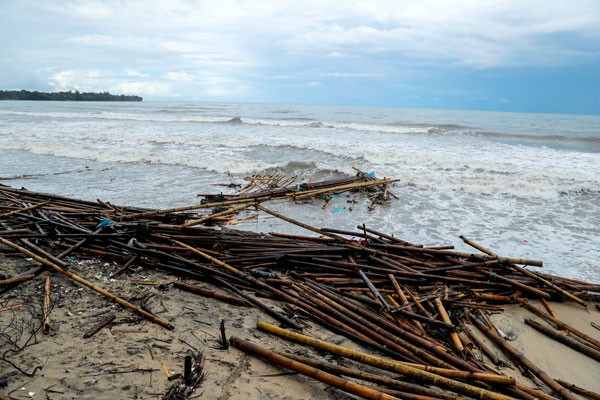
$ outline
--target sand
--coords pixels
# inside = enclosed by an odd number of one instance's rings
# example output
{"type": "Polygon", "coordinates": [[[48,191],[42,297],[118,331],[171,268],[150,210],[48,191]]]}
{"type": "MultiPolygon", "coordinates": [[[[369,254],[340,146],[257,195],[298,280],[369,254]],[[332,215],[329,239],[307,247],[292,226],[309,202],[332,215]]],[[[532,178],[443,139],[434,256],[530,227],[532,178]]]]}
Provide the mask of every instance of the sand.
{"type": "MultiPolygon", "coordinates": [[[[29,336],[27,329],[39,326],[42,309],[44,281],[47,275],[52,277],[52,328],[49,334],[38,332],[22,350],[6,357],[28,373],[38,366],[43,368],[30,377],[18,372],[7,363],[0,361],[0,393],[14,399],[160,399],[170,386],[164,367],[172,374],[183,370],[183,360],[189,350],[201,350],[206,358],[206,379],[190,398],[215,399],[352,399],[356,398],[319,382],[271,365],[231,347],[227,350],[219,349],[220,321],[225,320],[227,336],[235,335],[266,347],[308,355],[317,354],[313,351],[260,332],[255,327],[258,320],[276,323],[257,308],[240,307],[185,292],[170,286],[165,290],[153,285],[143,285],[133,282],[145,280],[166,283],[176,278],[160,271],[135,268],[116,279],[107,279],[117,266],[97,261],[73,259],[69,269],[109,291],[124,298],[150,291],[153,295],[147,303],[152,312],[175,326],[173,332],[146,321],[136,321],[131,312],[116,305],[109,300],[55,272],[47,272],[0,296],[0,308],[21,303],[21,308],[0,312],[0,327],[2,354],[10,347],[6,339],[17,340],[21,346],[29,336]],[[83,334],[112,311],[119,323],[103,329],[90,338],[84,339],[83,334]]],[[[491,317],[499,328],[517,337],[512,344],[552,377],[559,378],[600,393],[600,363],[545,337],[522,322],[524,317],[539,319],[517,305],[491,317]]],[[[594,306],[586,310],[573,303],[552,304],[561,320],[600,340],[600,333],[590,322],[600,325],[600,313],[594,306]]],[[[359,348],[348,340],[299,317],[306,325],[305,334],[354,348],[359,348]]],[[[20,258],[0,257],[0,274],[10,277],[35,265],[33,261],[20,258]]],[[[535,387],[535,383],[525,378],[516,370],[505,368],[501,371],[513,376],[526,385],[535,387]]],[[[209,284],[197,283],[203,287],[219,290],[209,284]]],[[[329,360],[340,360],[329,356],[329,360]]]]}

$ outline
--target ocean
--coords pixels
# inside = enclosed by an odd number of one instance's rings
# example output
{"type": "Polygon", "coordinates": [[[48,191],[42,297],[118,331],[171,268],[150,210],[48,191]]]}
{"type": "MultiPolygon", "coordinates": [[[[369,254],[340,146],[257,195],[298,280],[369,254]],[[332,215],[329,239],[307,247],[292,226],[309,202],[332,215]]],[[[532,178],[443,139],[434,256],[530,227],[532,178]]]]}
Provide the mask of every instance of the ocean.
{"type": "MultiPolygon", "coordinates": [[[[229,192],[228,188],[213,184],[245,183],[243,178],[255,173],[282,171],[301,180],[335,178],[354,174],[353,166],[382,177],[400,179],[391,190],[399,199],[368,212],[368,199],[359,196],[351,212],[347,195],[338,196],[330,207],[322,209],[323,201],[296,204],[280,201],[265,205],[315,227],[354,229],[361,224],[422,245],[453,245],[460,251],[476,252],[458,238],[462,234],[504,256],[542,260],[544,272],[600,283],[600,116],[536,114],[444,110],[304,105],[176,102],[113,103],[109,102],[53,102],[1,101],[0,106],[0,184],[89,200],[100,199],[118,205],[165,208],[197,204],[199,193],[229,192]]],[[[237,229],[304,234],[312,233],[270,216],[261,215],[232,226],[237,229]]]]}

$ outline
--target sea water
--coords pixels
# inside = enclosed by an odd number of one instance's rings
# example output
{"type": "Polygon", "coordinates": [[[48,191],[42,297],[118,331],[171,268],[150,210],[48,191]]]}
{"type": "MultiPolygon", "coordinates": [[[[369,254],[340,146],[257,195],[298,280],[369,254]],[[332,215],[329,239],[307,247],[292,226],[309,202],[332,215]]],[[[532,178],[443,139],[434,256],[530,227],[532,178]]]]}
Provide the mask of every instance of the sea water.
{"type": "MultiPolygon", "coordinates": [[[[325,210],[321,200],[297,204],[279,201],[265,205],[315,227],[354,229],[361,224],[422,245],[454,245],[460,251],[476,252],[458,239],[461,234],[504,256],[543,260],[546,272],[600,283],[600,116],[588,116],[336,106],[171,102],[114,103],[110,102],[22,102],[0,101],[0,183],[89,200],[101,199],[115,204],[154,208],[166,208],[197,204],[199,193],[232,192],[227,187],[214,184],[246,183],[243,178],[252,174],[280,171],[303,180],[330,179],[354,174],[353,166],[382,177],[399,179],[391,191],[399,198],[368,212],[369,200],[360,195],[351,211],[349,195],[338,196],[325,210]]],[[[274,217],[263,215],[232,226],[238,229],[313,234],[274,217]]]]}

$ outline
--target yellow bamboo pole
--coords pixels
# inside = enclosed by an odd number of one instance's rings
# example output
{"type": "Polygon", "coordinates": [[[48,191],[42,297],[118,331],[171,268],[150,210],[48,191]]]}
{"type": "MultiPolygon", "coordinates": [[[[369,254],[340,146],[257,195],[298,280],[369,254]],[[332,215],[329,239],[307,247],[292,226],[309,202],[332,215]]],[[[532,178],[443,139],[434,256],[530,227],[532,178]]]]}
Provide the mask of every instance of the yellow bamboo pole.
{"type": "MultiPolygon", "coordinates": [[[[452,323],[449,316],[440,299],[437,297],[434,298],[434,302],[443,321],[447,323],[452,323]]],[[[459,352],[461,355],[464,351],[464,347],[461,341],[456,332],[450,332],[449,334],[454,346],[459,352]]]]}
{"type": "Polygon", "coordinates": [[[338,355],[407,376],[419,381],[424,382],[459,393],[464,394],[482,400],[514,400],[512,397],[497,393],[422,370],[398,362],[394,360],[384,359],[336,345],[284,329],[275,326],[259,320],[257,325],[258,329],[292,341],[310,346],[314,348],[338,355]]]}
{"type": "Polygon", "coordinates": [[[328,373],[316,368],[273,352],[259,346],[251,342],[235,337],[231,337],[230,341],[232,345],[245,352],[255,354],[275,364],[302,374],[344,391],[369,400],[401,400],[396,397],[381,392],[363,385],[358,384],[328,373]]]}
{"type": "Polygon", "coordinates": [[[134,305],[116,296],[80,277],[52,262],[43,258],[32,252],[10,241],[0,237],[0,243],[18,251],[42,264],[47,266],[62,274],[63,274],[89,288],[114,301],[122,306],[131,310],[139,314],[157,324],[168,329],[175,329],[172,325],[134,305]]]}

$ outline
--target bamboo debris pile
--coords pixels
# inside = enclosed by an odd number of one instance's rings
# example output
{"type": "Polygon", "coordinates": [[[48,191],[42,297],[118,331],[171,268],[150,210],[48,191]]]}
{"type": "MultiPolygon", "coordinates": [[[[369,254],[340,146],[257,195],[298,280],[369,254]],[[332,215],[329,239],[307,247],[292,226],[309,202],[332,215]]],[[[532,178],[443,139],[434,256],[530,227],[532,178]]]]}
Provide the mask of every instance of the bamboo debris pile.
{"type": "Polygon", "coordinates": [[[269,200],[288,200],[297,201],[318,198],[322,198],[325,202],[324,208],[328,206],[334,195],[349,191],[362,191],[369,197],[371,201],[368,207],[370,211],[378,204],[387,204],[390,197],[398,198],[389,189],[389,185],[398,180],[386,179],[377,179],[373,173],[368,173],[357,168],[353,167],[356,172],[355,176],[316,182],[312,182],[312,176],[305,182],[300,183],[296,182],[297,177],[289,177],[282,173],[268,174],[260,174],[245,178],[250,183],[242,187],[233,183],[229,184],[218,184],[222,186],[228,186],[236,189],[240,187],[235,194],[197,194],[203,197],[202,204],[225,202],[229,205],[241,203],[257,203],[269,200]]]}
{"type": "MultiPolygon", "coordinates": [[[[500,256],[465,237],[464,241],[478,251],[473,253],[455,251],[452,246],[424,247],[362,225],[351,231],[313,227],[286,217],[256,203],[257,199],[291,194],[287,188],[270,189],[244,197],[219,199],[222,203],[247,199],[259,210],[315,232],[320,236],[306,236],[217,230],[189,225],[190,215],[183,212],[199,208],[195,206],[169,210],[145,210],[128,207],[117,207],[102,201],[90,202],[8,188],[0,188],[0,242],[7,252],[19,253],[38,261],[43,266],[0,280],[0,294],[28,281],[48,270],[61,273],[168,330],[175,328],[171,323],[99,287],[92,282],[69,271],[68,256],[98,257],[118,263],[113,278],[125,273],[131,265],[165,270],[187,281],[174,283],[177,288],[241,306],[257,307],[288,329],[261,322],[257,328],[273,335],[347,359],[355,367],[348,369],[314,358],[308,359],[263,348],[236,336],[229,341],[239,349],[367,399],[457,399],[463,396],[493,400],[549,398],[576,399],[571,392],[577,386],[553,379],[511,345],[506,334],[492,323],[488,315],[511,303],[520,303],[545,323],[524,321],[552,337],[563,336],[567,330],[569,340],[556,339],[595,360],[600,352],[600,341],[570,327],[553,314],[550,302],[556,300],[574,301],[584,307],[591,301],[598,301],[599,285],[532,271],[521,266],[542,267],[541,261],[500,256]],[[299,333],[306,327],[305,318],[353,341],[367,350],[358,352],[299,333]],[[500,350],[520,370],[537,377],[541,389],[533,389],[499,372],[504,363],[496,354],[500,350]],[[479,339],[483,333],[498,347],[492,350],[479,339]],[[218,288],[217,292],[199,288],[197,282],[211,284],[218,288]],[[280,304],[277,310],[260,299],[269,298],[280,304]],[[547,313],[533,303],[540,301],[547,313]]],[[[314,195],[323,188],[310,187],[304,193],[314,195]]],[[[349,182],[337,182],[333,187],[346,186],[349,182]]],[[[586,388],[577,388],[578,393],[586,393],[586,388]]]]}

